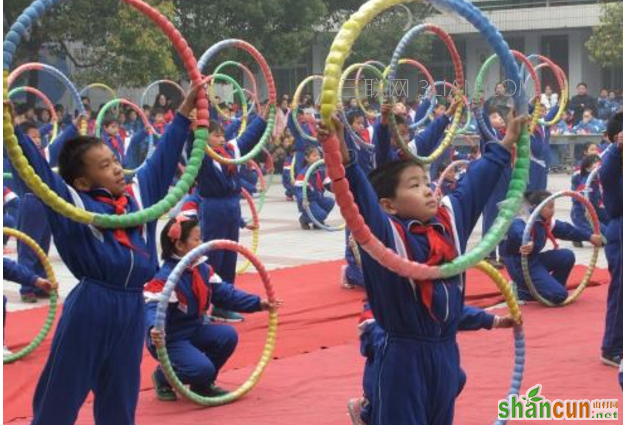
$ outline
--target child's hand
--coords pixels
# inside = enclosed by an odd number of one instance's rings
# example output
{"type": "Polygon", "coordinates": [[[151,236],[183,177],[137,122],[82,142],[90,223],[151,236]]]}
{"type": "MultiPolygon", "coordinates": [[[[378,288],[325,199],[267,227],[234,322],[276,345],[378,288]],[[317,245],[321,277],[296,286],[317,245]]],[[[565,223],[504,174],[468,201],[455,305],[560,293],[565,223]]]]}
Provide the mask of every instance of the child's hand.
{"type": "Polygon", "coordinates": [[[458,103],[456,99],[453,97],[450,105],[447,110],[445,114],[448,118],[452,118],[454,115],[458,107],[458,103]]]}
{"type": "Polygon", "coordinates": [[[48,293],[56,289],[56,285],[54,284],[50,281],[46,279],[42,278],[38,278],[35,282],[35,287],[40,289],[48,293]]]}
{"type": "Polygon", "coordinates": [[[514,108],[512,108],[506,120],[507,124],[506,129],[506,134],[504,138],[501,143],[508,149],[511,150],[515,145],[519,139],[521,133],[522,125],[525,125],[529,121],[529,116],[525,114],[520,116],[516,116],[514,108]]]}
{"type": "Polygon", "coordinates": [[[162,347],[164,344],[164,334],[160,331],[153,327],[150,331],[150,336],[152,340],[152,341],[156,347],[162,347]]]}
{"type": "Polygon", "coordinates": [[[593,246],[598,247],[602,247],[603,245],[603,240],[600,234],[592,234],[590,238],[590,242],[593,246]]]}
{"type": "Polygon", "coordinates": [[[269,300],[263,299],[261,301],[261,307],[262,311],[275,310],[277,310],[282,304],[283,306],[283,301],[281,300],[275,300],[277,301],[271,303],[269,300]]]}
{"type": "Polygon", "coordinates": [[[509,313],[508,315],[504,316],[495,316],[493,327],[494,328],[500,329],[511,328],[514,326],[515,322],[513,318],[509,313]]]}
{"type": "Polygon", "coordinates": [[[265,105],[260,105],[260,114],[264,121],[267,121],[270,115],[270,106],[267,102],[265,105]]]}
{"type": "Polygon", "coordinates": [[[388,116],[392,108],[390,104],[389,103],[385,103],[381,105],[381,118],[382,116],[381,122],[383,125],[387,125],[388,121],[388,116]]]}
{"type": "Polygon", "coordinates": [[[188,118],[195,107],[196,100],[198,91],[201,85],[193,85],[188,92],[184,100],[179,109],[179,113],[184,116],[188,118]]]}
{"type": "Polygon", "coordinates": [[[622,151],[623,151],[623,132],[621,132],[616,135],[614,141],[618,146],[618,149],[622,151]]]}
{"type": "Polygon", "coordinates": [[[530,242],[520,247],[519,252],[523,255],[530,255],[533,251],[534,247],[534,243],[532,242],[530,242]]]}

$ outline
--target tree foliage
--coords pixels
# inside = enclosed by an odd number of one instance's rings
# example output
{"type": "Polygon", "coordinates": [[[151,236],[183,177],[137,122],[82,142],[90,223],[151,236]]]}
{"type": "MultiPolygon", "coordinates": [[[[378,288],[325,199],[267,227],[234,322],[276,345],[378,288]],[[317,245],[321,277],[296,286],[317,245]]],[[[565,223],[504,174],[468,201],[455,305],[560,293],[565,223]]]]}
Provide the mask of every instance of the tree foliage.
{"type": "Polygon", "coordinates": [[[621,66],[623,63],[623,50],[621,46],[623,38],[623,2],[604,2],[601,6],[602,8],[600,21],[601,25],[594,29],[593,35],[589,39],[586,44],[591,59],[603,66],[621,66]]]}

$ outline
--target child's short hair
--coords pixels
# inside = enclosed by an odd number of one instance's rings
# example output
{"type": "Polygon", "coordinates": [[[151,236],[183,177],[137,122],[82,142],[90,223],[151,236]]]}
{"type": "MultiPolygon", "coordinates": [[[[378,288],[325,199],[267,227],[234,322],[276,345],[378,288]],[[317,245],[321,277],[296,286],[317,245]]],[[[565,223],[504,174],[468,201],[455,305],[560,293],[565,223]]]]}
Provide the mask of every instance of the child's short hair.
{"type": "Polygon", "coordinates": [[[407,123],[406,119],[403,115],[395,114],[395,119],[396,125],[406,125],[407,123]]]}
{"type": "Polygon", "coordinates": [[[607,127],[607,131],[606,129],[608,139],[614,143],[616,135],[623,131],[623,112],[618,112],[611,117],[608,122],[607,127]]]}
{"type": "Polygon", "coordinates": [[[319,148],[317,146],[309,145],[311,146],[307,146],[304,152],[304,156],[306,157],[310,156],[313,152],[319,152],[319,148]]]}
{"type": "Polygon", "coordinates": [[[585,157],[582,161],[580,171],[582,176],[585,176],[589,174],[589,170],[588,169],[595,164],[600,162],[601,160],[600,156],[596,154],[592,154],[585,157]]]}
{"type": "Polygon", "coordinates": [[[415,166],[424,169],[422,165],[410,159],[401,159],[384,164],[370,172],[368,177],[371,184],[379,199],[386,198],[393,199],[396,195],[396,190],[400,181],[400,178],[404,170],[410,167],[415,166]]]}
{"type": "Polygon", "coordinates": [[[223,127],[218,121],[210,119],[209,125],[208,129],[210,134],[215,133],[220,133],[224,134],[225,132],[223,127]]]}
{"type": "Polygon", "coordinates": [[[496,113],[501,116],[502,116],[501,112],[500,111],[497,107],[493,106],[491,106],[488,111],[488,116],[490,116],[496,113]]]}
{"type": "Polygon", "coordinates": [[[542,203],[546,199],[552,195],[551,192],[544,190],[539,190],[535,191],[526,191],[524,194],[524,198],[527,203],[531,206],[536,206],[542,203]]]}
{"type": "Polygon", "coordinates": [[[192,230],[200,224],[195,218],[190,217],[187,219],[179,222],[181,230],[179,239],[173,239],[169,235],[171,227],[178,222],[177,218],[170,219],[164,227],[161,233],[160,238],[161,246],[162,250],[161,257],[164,260],[171,259],[176,254],[175,249],[175,242],[179,240],[183,242],[187,240],[192,230]]]}
{"type": "Polygon", "coordinates": [[[358,108],[348,112],[347,116],[347,120],[349,125],[352,125],[356,119],[360,117],[365,119],[365,116],[363,112],[358,108]]]}
{"type": "Polygon", "coordinates": [[[165,113],[164,109],[159,107],[154,107],[152,111],[152,116],[154,117],[159,114],[160,114],[164,115],[165,113]]]}
{"type": "Polygon", "coordinates": [[[79,136],[67,141],[61,150],[58,161],[59,170],[59,174],[67,184],[72,185],[77,178],[84,176],[84,163],[83,158],[87,151],[95,147],[104,145],[104,142],[98,138],[90,136],[79,136]]]}
{"type": "Polygon", "coordinates": [[[102,126],[104,128],[106,128],[113,124],[118,124],[119,122],[117,118],[112,116],[107,116],[107,117],[103,119],[102,126]]]}
{"type": "Polygon", "coordinates": [[[38,130],[39,130],[39,128],[34,121],[26,121],[19,125],[21,130],[23,133],[27,133],[28,131],[33,129],[38,130]]]}

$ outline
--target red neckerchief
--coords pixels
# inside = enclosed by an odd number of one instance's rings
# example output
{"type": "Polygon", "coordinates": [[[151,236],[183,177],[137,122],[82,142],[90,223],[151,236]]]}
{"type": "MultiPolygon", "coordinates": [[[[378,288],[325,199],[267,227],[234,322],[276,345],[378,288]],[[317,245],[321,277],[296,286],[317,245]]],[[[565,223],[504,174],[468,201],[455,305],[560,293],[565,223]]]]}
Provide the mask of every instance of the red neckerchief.
{"type": "MultiPolygon", "coordinates": [[[[425,264],[431,266],[435,266],[452,260],[457,257],[457,252],[455,246],[432,224],[424,225],[414,224],[410,226],[409,231],[414,234],[425,235],[428,241],[429,247],[429,256],[425,264]]],[[[433,280],[419,281],[423,302],[432,317],[437,320],[432,311],[433,291],[433,280]]],[[[448,234],[452,234],[451,221],[449,214],[445,208],[439,208],[436,218],[448,234]]]]}
{"type": "Polygon", "coordinates": [[[156,130],[158,134],[163,135],[165,130],[165,127],[166,123],[162,122],[164,123],[156,123],[152,124],[152,127],[156,130]]]}
{"type": "Polygon", "coordinates": [[[320,171],[318,171],[314,174],[316,174],[315,179],[316,177],[316,185],[317,189],[316,190],[321,193],[324,192],[324,188],[322,175],[321,175],[320,171]]]}
{"type": "MultiPolygon", "coordinates": [[[[214,153],[215,152],[221,156],[228,159],[233,159],[232,155],[228,152],[225,146],[218,146],[214,148],[213,147],[214,153]]],[[[227,173],[230,177],[236,174],[237,169],[236,165],[232,164],[221,164],[221,165],[226,167],[227,173]]]]}
{"type": "MultiPolygon", "coordinates": [[[[542,221],[546,234],[546,239],[548,239],[553,243],[554,247],[554,249],[558,249],[560,247],[559,246],[555,237],[553,234],[551,227],[551,219],[549,220],[544,220],[542,221]]],[[[532,239],[535,240],[535,227],[533,226],[531,233],[532,239]]]]}
{"type": "MultiPolygon", "coordinates": [[[[122,215],[126,213],[125,209],[129,202],[128,200],[128,196],[129,195],[125,194],[115,199],[104,196],[95,196],[94,199],[98,201],[109,205],[114,206],[116,215],[122,215]]],[[[125,228],[119,228],[113,230],[113,235],[116,240],[122,245],[130,249],[146,255],[147,254],[132,244],[125,228]]]]}
{"type": "Polygon", "coordinates": [[[109,136],[109,139],[113,147],[117,152],[119,154],[120,158],[124,158],[124,154],[123,150],[120,145],[118,140],[117,140],[116,136],[109,136]]]}
{"type": "Polygon", "coordinates": [[[366,144],[370,144],[370,133],[365,128],[358,132],[358,133],[360,137],[364,140],[366,144]]]}
{"type": "Polygon", "coordinates": [[[199,266],[198,265],[192,268],[192,291],[194,295],[197,300],[198,306],[198,316],[202,317],[207,309],[208,305],[208,300],[210,293],[208,286],[204,280],[199,270],[199,266]]]}

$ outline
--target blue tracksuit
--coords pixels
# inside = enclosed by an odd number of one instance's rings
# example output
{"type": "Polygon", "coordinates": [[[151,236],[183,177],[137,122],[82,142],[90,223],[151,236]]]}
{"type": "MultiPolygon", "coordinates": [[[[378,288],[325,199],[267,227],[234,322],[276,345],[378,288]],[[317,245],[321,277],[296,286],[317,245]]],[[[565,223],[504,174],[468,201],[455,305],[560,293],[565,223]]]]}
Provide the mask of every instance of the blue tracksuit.
{"type": "Polygon", "coordinates": [[[257,188],[257,184],[259,179],[256,168],[251,168],[246,164],[240,168],[239,172],[241,185],[252,195],[258,192],[257,188]]]}
{"type": "MultiPolygon", "coordinates": [[[[375,377],[376,370],[375,363],[376,355],[383,346],[386,335],[382,328],[373,319],[361,322],[359,326],[360,338],[360,353],[367,359],[364,368],[363,384],[364,396],[368,402],[362,410],[361,417],[362,421],[367,424],[372,422],[372,407],[374,403],[375,377]]],[[[465,305],[464,306],[461,320],[458,326],[458,331],[474,331],[482,329],[491,330],[493,326],[495,315],[490,314],[479,308],[465,305]]],[[[457,397],[461,393],[466,383],[467,378],[465,373],[462,368],[460,371],[459,386],[457,397]]]]}
{"type": "MultiPolygon", "coordinates": [[[[326,175],[323,167],[319,167],[309,178],[307,190],[307,197],[309,204],[310,211],[316,220],[323,224],[335,205],[335,199],[324,196],[324,192],[330,183],[329,179],[326,175]]],[[[307,224],[311,224],[312,222],[307,213],[303,207],[303,190],[305,174],[309,168],[307,164],[304,168],[302,168],[296,178],[295,187],[295,192],[298,208],[301,214],[300,221],[307,224]]]]}
{"type": "MultiPolygon", "coordinates": [[[[550,142],[551,132],[550,127],[538,125],[535,131],[530,137],[530,159],[529,178],[527,186],[527,191],[547,190],[548,173],[550,160],[550,142]]],[[[545,117],[545,121],[549,121],[555,117],[559,110],[559,106],[553,106],[545,117]]],[[[534,108],[529,108],[531,113],[534,108]]]]}
{"type": "MultiPolygon", "coordinates": [[[[205,242],[216,239],[226,239],[238,241],[241,218],[240,196],[241,186],[239,171],[239,167],[230,167],[222,165],[205,155],[197,180],[198,185],[197,190],[202,199],[200,210],[200,219],[202,235],[202,240],[205,242]]],[[[259,117],[252,122],[241,136],[225,144],[225,149],[231,157],[239,157],[250,151],[260,139],[266,127],[266,122],[259,117]]],[[[225,281],[233,284],[235,282],[237,254],[231,251],[219,250],[210,254],[209,263],[214,269],[225,281]]]]}
{"type": "MultiPolygon", "coordinates": [[[[533,252],[528,256],[528,263],[532,280],[537,290],[542,297],[555,304],[563,303],[567,297],[567,291],[566,286],[569,275],[575,264],[575,256],[572,250],[566,249],[558,249],[542,252],[548,239],[548,231],[554,238],[578,242],[588,241],[592,235],[591,231],[576,227],[571,224],[553,219],[551,223],[546,223],[540,219],[535,222],[533,229],[533,234],[531,240],[534,244],[533,252]]],[[[519,251],[522,244],[522,238],[526,223],[523,218],[515,218],[512,223],[507,234],[502,255],[510,277],[517,285],[519,298],[523,300],[533,300],[524,280],[521,265],[521,255],[519,251]]]]}
{"type": "Polygon", "coordinates": [[[617,145],[613,144],[602,155],[602,165],[599,172],[600,179],[603,185],[604,204],[610,220],[605,236],[607,241],[605,252],[611,277],[611,281],[608,292],[605,332],[602,345],[602,352],[609,355],[619,355],[623,350],[623,185],[622,154],[617,145]]]}
{"type": "MultiPolygon", "coordinates": [[[[5,185],[3,185],[3,227],[16,228],[17,224],[17,219],[16,221],[20,201],[19,197],[9,188],[5,185]]],[[[6,244],[8,240],[8,236],[3,236],[3,245],[7,245],[6,244]]]]}
{"type": "MultiPolygon", "coordinates": [[[[377,322],[386,333],[377,361],[378,369],[375,380],[374,415],[372,424],[451,424],[453,419],[454,401],[459,390],[461,378],[459,355],[456,337],[464,305],[464,274],[433,282],[432,315],[420,299],[421,293],[418,284],[400,276],[380,265],[362,250],[362,264],[368,299],[377,322]]],[[[452,239],[459,255],[465,251],[467,241],[500,175],[510,161],[511,153],[500,144],[490,144],[481,160],[474,162],[455,192],[442,201],[452,223],[451,235],[443,232],[445,239],[452,239]]],[[[376,194],[360,168],[355,164],[347,167],[347,177],[357,205],[371,231],[387,246],[421,263],[428,260],[430,252],[426,235],[409,233],[409,228],[417,222],[387,215],[379,205],[376,194]]],[[[439,229],[437,217],[427,224],[439,229]]]]}
{"type": "MultiPolygon", "coordinates": [[[[34,415],[33,424],[73,424],[89,390],[95,393],[94,415],[96,424],[133,424],[140,382],[140,366],[144,333],[144,306],[142,291],[144,283],[153,277],[158,267],[155,236],[156,220],[144,226],[125,230],[133,249],[129,248],[118,241],[113,230],[85,225],[59,215],[46,207],[45,209],[60,256],[71,272],[80,282],[68,296],[52,342],[51,352],[36,389],[33,405],[34,415]]],[[[153,204],[167,193],[188,133],[190,121],[181,115],[177,115],[148,164],[136,175],[126,211],[131,212],[153,204]]],[[[115,207],[99,199],[111,196],[107,191],[100,189],[89,193],[77,192],[54,173],[31,141],[18,130],[17,135],[22,149],[39,176],[60,196],[67,201],[97,213],[114,214],[115,207]]]]}
{"type": "MultiPolygon", "coordinates": [[[[294,164],[295,168],[294,173],[295,177],[299,173],[301,168],[305,167],[306,164],[305,159],[305,149],[309,146],[315,146],[320,147],[319,143],[307,140],[301,135],[296,126],[294,120],[294,113],[291,112],[288,116],[287,121],[287,127],[294,138],[294,164]]],[[[300,127],[308,136],[313,134],[312,130],[307,123],[300,123],[300,127]]]]}
{"type": "MultiPolygon", "coordinates": [[[[236,348],[238,337],[234,327],[227,325],[204,324],[203,318],[211,303],[218,307],[233,311],[256,312],[261,310],[260,297],[235,289],[233,285],[223,284],[219,276],[213,273],[212,268],[205,263],[201,263],[184,272],[170,300],[165,323],[166,347],[172,364],[182,382],[190,385],[193,391],[208,389],[215,380],[219,371],[236,348]],[[193,275],[198,272],[197,281],[193,283],[193,275]]],[[[179,259],[165,260],[161,268],[153,279],[145,285],[144,297],[146,302],[145,317],[147,336],[147,346],[153,357],[157,359],[156,349],[150,337],[150,331],[154,324],[157,307],[164,285],[179,259]]],[[[164,374],[159,366],[155,377],[162,383],[166,382],[164,374]]]]}
{"type": "MultiPolygon", "coordinates": [[[[46,216],[46,209],[43,203],[37,196],[30,192],[26,192],[23,196],[18,208],[18,212],[17,229],[31,237],[43,250],[47,254],[50,248],[52,235],[50,223],[46,216]]],[[[44,275],[44,269],[38,257],[32,249],[18,240],[17,249],[19,263],[40,275],[44,275]]],[[[34,293],[41,293],[40,290],[23,286],[19,289],[21,294],[34,293]]]]}
{"type": "Polygon", "coordinates": [[[119,134],[115,135],[116,136],[111,136],[105,133],[102,133],[102,139],[108,146],[113,152],[119,161],[123,164],[125,157],[125,143],[119,134]]]}
{"type": "MultiPolygon", "coordinates": [[[[23,266],[8,258],[3,258],[3,279],[17,283],[24,287],[24,286],[35,289],[35,284],[39,277],[29,269],[27,267],[23,266]]],[[[6,296],[3,296],[3,327],[6,327],[6,306],[7,300],[6,296]]]]}
{"type": "Polygon", "coordinates": [[[290,198],[294,197],[294,183],[291,176],[292,160],[293,159],[292,155],[288,155],[285,159],[282,172],[282,184],[285,190],[285,196],[290,198]]]}
{"type": "MultiPolygon", "coordinates": [[[[596,177],[592,182],[589,194],[589,200],[596,212],[600,222],[601,233],[605,235],[609,219],[603,203],[600,180],[596,177]]],[[[570,216],[572,221],[575,226],[591,231],[591,227],[586,215],[586,208],[578,201],[572,198],[572,208],[570,216]]],[[[580,171],[576,171],[573,175],[571,189],[583,193],[586,187],[586,183],[588,178],[588,174],[582,175],[580,171]]]]}

